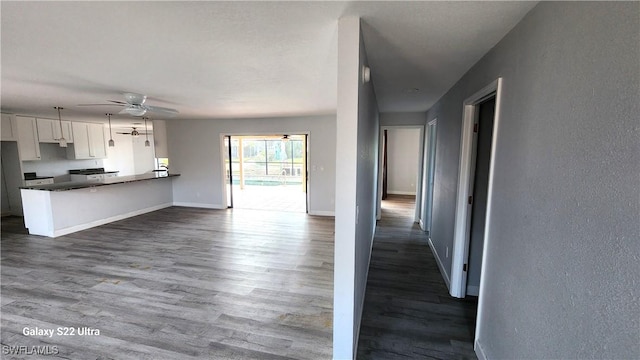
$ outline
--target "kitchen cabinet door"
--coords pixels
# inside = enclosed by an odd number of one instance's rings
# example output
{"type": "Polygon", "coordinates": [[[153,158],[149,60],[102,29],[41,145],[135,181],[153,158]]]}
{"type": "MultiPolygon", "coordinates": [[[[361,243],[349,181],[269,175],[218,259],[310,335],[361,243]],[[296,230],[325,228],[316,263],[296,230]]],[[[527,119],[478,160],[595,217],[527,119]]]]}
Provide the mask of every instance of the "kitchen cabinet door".
{"type": "MultiPolygon", "coordinates": [[[[62,121],[62,134],[67,142],[68,143],[73,143],[73,135],[71,121],[62,121]]],[[[59,122],[55,122],[54,131],[54,135],[55,139],[60,139],[61,135],[60,124],[59,122]]]]}
{"type": "Polygon", "coordinates": [[[89,124],[89,133],[90,155],[93,158],[106,158],[106,151],[104,131],[104,126],[101,124],[89,124]]]}
{"type": "Polygon", "coordinates": [[[58,142],[54,139],[58,139],[54,135],[54,126],[56,123],[52,120],[46,119],[42,119],[38,118],[36,120],[38,132],[38,138],[39,142],[46,143],[53,143],[58,142]]]}
{"type": "Polygon", "coordinates": [[[1,116],[1,120],[0,137],[2,141],[17,141],[17,132],[15,120],[14,116],[10,114],[6,114],[2,113],[1,116]]]}
{"type": "Polygon", "coordinates": [[[40,160],[41,158],[38,137],[37,127],[35,118],[25,117],[16,117],[17,130],[18,134],[18,147],[20,159],[21,161],[40,160]]]}
{"type": "Polygon", "coordinates": [[[43,143],[57,143],[63,134],[65,139],[68,143],[72,143],[73,139],[71,125],[71,121],[62,121],[62,125],[59,121],[48,119],[42,119],[38,118],[37,121],[38,133],[39,141],[43,143]],[[60,131],[62,126],[62,132],[60,131]]]}
{"type": "Polygon", "coordinates": [[[75,159],[87,159],[106,158],[106,150],[104,132],[104,128],[102,124],[87,123],[79,122],[72,122],[73,137],[74,139],[73,146],[69,147],[67,151],[68,158],[75,159]]]}
{"type": "Polygon", "coordinates": [[[73,122],[72,124],[72,128],[74,140],[73,146],[67,148],[67,154],[68,158],[75,159],[90,159],[89,128],[87,123],[73,122]]]}

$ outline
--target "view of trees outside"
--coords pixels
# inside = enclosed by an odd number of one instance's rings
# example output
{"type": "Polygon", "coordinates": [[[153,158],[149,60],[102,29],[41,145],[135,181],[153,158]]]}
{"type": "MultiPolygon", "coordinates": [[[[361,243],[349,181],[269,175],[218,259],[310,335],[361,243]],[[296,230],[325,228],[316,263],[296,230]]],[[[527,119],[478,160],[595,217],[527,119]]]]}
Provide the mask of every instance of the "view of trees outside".
{"type": "Polygon", "coordinates": [[[242,165],[244,185],[289,185],[302,184],[305,161],[304,154],[305,148],[303,135],[292,135],[288,139],[274,138],[268,138],[232,137],[231,146],[231,157],[233,181],[234,186],[241,182],[240,170],[240,156],[242,156],[242,165]],[[242,142],[242,149],[239,148],[242,142]]]}

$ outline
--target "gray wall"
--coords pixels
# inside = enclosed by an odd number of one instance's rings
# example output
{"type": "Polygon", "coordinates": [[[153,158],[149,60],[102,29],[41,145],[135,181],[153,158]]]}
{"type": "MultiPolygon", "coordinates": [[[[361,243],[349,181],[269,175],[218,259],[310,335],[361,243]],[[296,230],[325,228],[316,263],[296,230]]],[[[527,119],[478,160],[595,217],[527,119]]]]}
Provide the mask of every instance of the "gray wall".
{"type": "MultiPolygon", "coordinates": [[[[378,154],[379,122],[379,114],[377,102],[372,81],[364,84],[360,81],[358,100],[357,168],[356,201],[357,208],[356,221],[355,286],[355,309],[356,319],[354,331],[357,339],[359,332],[364,300],[373,240],[376,223],[377,194],[378,154]]],[[[360,32],[360,68],[368,65],[367,55],[363,38],[360,32]]],[[[353,349],[357,349],[357,343],[353,349]]]]}
{"type": "Polygon", "coordinates": [[[392,112],[388,113],[380,113],[379,120],[381,126],[402,126],[417,125],[424,126],[426,122],[426,116],[425,112],[392,112]]]}
{"type": "Polygon", "coordinates": [[[18,216],[22,216],[23,212],[20,191],[19,187],[23,186],[23,176],[19,159],[19,154],[17,142],[1,141],[0,155],[2,162],[2,170],[4,174],[3,182],[6,187],[7,191],[6,195],[11,214],[18,216]]]}
{"type": "Polygon", "coordinates": [[[638,301],[640,190],[637,179],[640,172],[639,112],[640,33],[639,2],[575,3],[540,3],[428,112],[428,118],[439,117],[435,208],[433,238],[438,255],[450,270],[450,259],[444,259],[445,248],[452,245],[458,163],[463,100],[499,76],[503,77],[503,95],[496,147],[494,184],[480,300],[478,342],[487,359],[522,358],[605,358],[628,359],[640,357],[638,301]]]}
{"type": "Polygon", "coordinates": [[[416,195],[416,183],[418,179],[419,159],[422,155],[421,136],[421,129],[417,128],[392,128],[387,130],[387,186],[389,194],[416,195]]]}
{"type": "Polygon", "coordinates": [[[250,119],[182,120],[167,120],[167,137],[169,152],[170,172],[182,174],[174,182],[174,202],[183,205],[216,208],[223,208],[226,195],[223,185],[221,147],[221,134],[243,135],[260,134],[298,134],[309,133],[308,156],[309,178],[309,213],[321,215],[334,215],[335,181],[335,156],[336,142],[335,137],[336,127],[335,116],[315,116],[305,117],[250,119]],[[314,165],[316,170],[312,171],[314,165]]]}

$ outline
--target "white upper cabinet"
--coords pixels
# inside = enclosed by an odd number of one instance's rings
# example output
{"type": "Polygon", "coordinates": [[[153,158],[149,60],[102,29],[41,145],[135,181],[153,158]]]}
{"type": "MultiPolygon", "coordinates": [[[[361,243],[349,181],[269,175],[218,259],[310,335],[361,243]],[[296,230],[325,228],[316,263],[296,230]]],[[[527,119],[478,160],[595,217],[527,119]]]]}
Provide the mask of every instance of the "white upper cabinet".
{"type": "Polygon", "coordinates": [[[17,131],[15,119],[14,115],[8,114],[4,114],[4,112],[1,116],[1,120],[0,137],[2,141],[17,141],[17,131]]]}
{"type": "Polygon", "coordinates": [[[18,147],[20,160],[24,161],[35,160],[41,160],[40,146],[39,148],[37,127],[35,118],[18,116],[20,117],[16,117],[18,147]]]}
{"type": "Polygon", "coordinates": [[[61,125],[59,121],[48,119],[42,119],[38,118],[37,123],[39,142],[46,143],[57,143],[61,137],[61,133],[69,144],[73,142],[72,126],[70,121],[62,121],[61,125]],[[62,128],[62,134],[61,131],[61,126],[62,128]]]}
{"type": "Polygon", "coordinates": [[[104,132],[104,126],[101,124],[89,124],[89,136],[90,150],[90,154],[92,158],[107,158],[104,132]]]}
{"type": "Polygon", "coordinates": [[[72,122],[72,126],[74,142],[73,145],[67,148],[67,157],[73,159],[85,159],[106,158],[106,150],[104,132],[104,128],[102,124],[76,122],[72,122]]]}

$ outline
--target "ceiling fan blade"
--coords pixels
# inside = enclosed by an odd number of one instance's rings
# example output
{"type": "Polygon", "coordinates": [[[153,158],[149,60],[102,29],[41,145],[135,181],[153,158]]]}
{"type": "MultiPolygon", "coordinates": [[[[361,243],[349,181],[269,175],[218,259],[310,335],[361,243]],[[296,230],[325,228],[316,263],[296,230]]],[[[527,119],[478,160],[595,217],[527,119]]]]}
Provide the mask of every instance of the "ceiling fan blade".
{"type": "Polygon", "coordinates": [[[156,113],[160,113],[165,114],[170,116],[174,116],[178,114],[179,112],[175,109],[162,107],[145,105],[145,108],[150,111],[156,113]]]}
{"type": "Polygon", "coordinates": [[[116,134],[117,134],[131,135],[130,131],[129,133],[120,132],[116,132],[116,134]]]}
{"type": "Polygon", "coordinates": [[[126,102],[111,100],[106,100],[115,104],[123,105],[127,105],[127,103],[126,102]]]}
{"type": "Polygon", "coordinates": [[[122,106],[124,105],[118,104],[78,104],[75,106],[122,106]]]}

